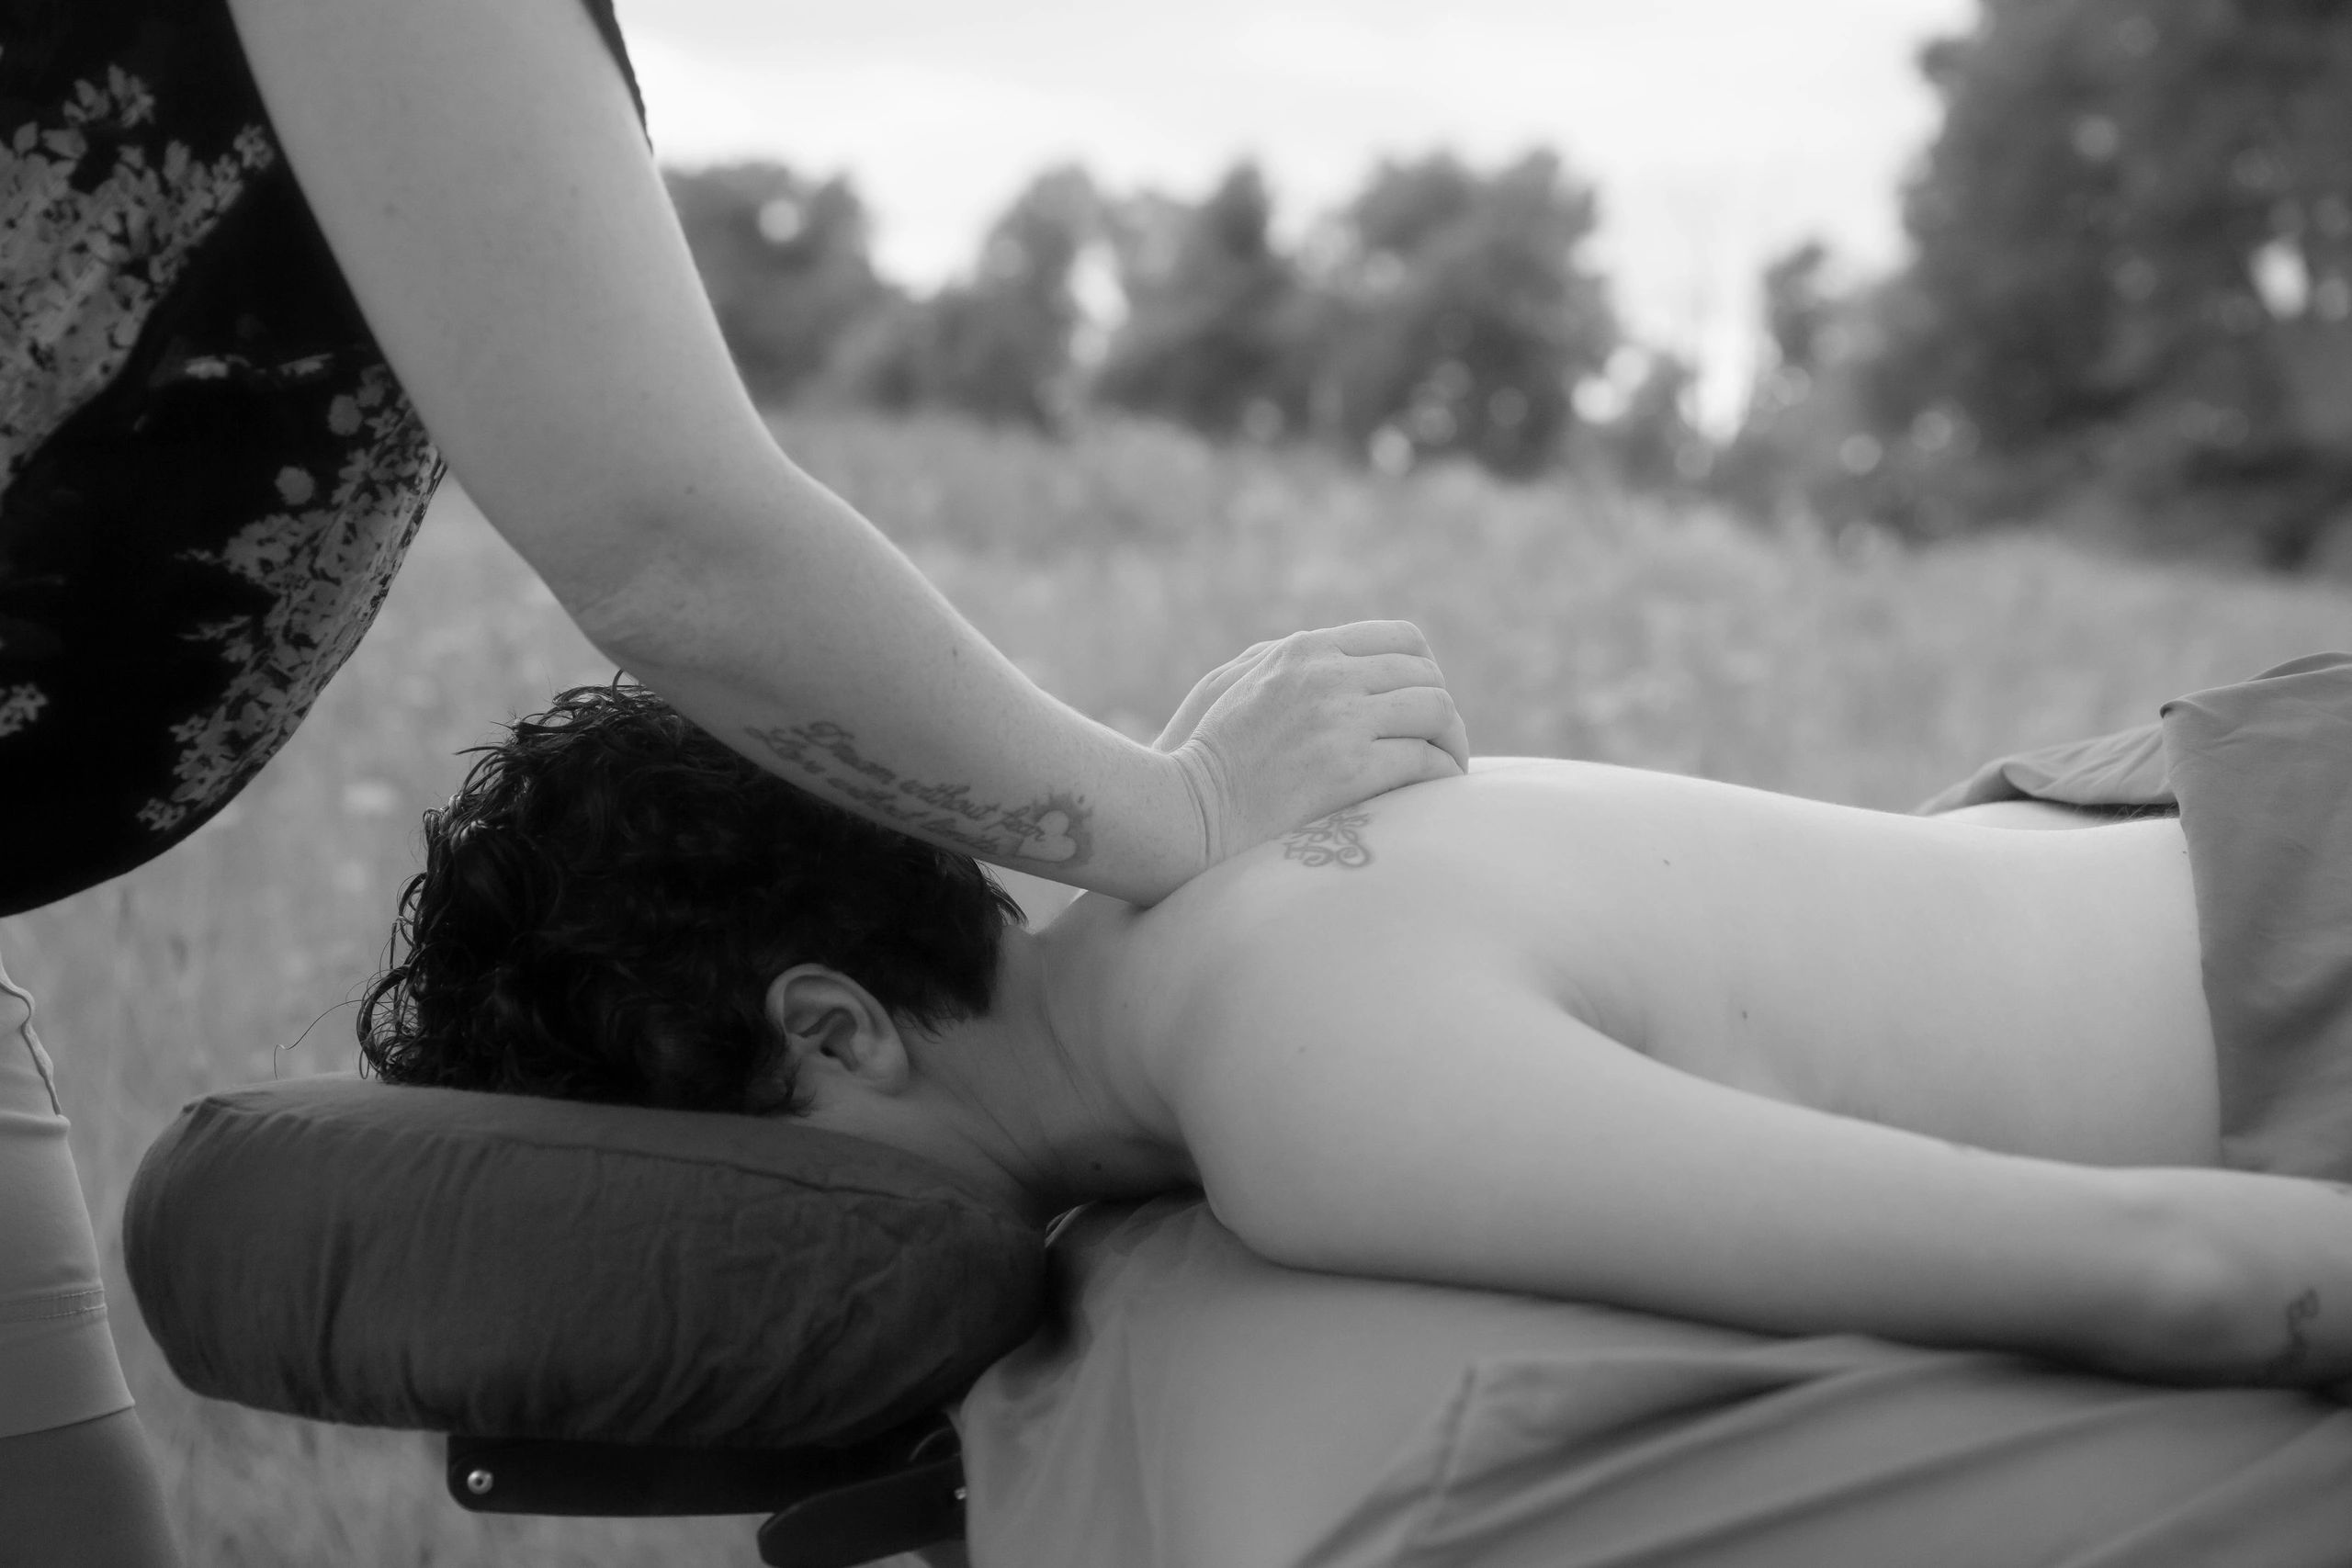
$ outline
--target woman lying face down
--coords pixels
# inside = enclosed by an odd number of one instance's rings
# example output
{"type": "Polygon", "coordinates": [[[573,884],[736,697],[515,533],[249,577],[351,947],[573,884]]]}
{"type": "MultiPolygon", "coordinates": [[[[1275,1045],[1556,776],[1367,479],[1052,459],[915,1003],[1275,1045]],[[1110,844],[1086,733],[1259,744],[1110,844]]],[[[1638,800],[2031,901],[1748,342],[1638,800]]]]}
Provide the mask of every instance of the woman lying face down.
{"type": "Polygon", "coordinates": [[[857,820],[742,761],[638,688],[576,690],[481,759],[449,808],[427,818],[427,866],[404,895],[396,958],[362,1009],[363,1050],[386,1080],[788,1116],[914,1152],[1035,1219],[1083,1201],[1199,1184],[1222,1220],[1263,1256],[1297,1267],[1556,1295],[1781,1333],[1863,1332],[1921,1343],[2028,1351],[2161,1381],[2327,1383],[2352,1374],[2352,1197],[2335,1185],[2219,1168],[2215,1048],[2199,984],[2199,932],[2180,825],[2162,817],[2068,832],[1991,831],[1981,818],[1911,818],[1602,765],[1513,760],[1378,797],[1220,865],[1147,911],[1090,895],[1037,933],[973,863],[857,820]]]}

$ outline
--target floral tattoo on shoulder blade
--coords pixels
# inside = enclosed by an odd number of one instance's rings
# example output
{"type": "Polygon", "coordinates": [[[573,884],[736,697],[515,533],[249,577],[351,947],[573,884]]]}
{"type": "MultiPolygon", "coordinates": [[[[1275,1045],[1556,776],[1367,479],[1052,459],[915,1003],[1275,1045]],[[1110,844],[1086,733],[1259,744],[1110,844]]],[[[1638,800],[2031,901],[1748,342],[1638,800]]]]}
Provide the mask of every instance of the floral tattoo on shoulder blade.
{"type": "Polygon", "coordinates": [[[1370,864],[1374,856],[1361,835],[1371,820],[1371,813],[1361,809],[1350,809],[1333,813],[1282,837],[1283,857],[1311,868],[1329,865],[1352,870],[1370,864]]]}

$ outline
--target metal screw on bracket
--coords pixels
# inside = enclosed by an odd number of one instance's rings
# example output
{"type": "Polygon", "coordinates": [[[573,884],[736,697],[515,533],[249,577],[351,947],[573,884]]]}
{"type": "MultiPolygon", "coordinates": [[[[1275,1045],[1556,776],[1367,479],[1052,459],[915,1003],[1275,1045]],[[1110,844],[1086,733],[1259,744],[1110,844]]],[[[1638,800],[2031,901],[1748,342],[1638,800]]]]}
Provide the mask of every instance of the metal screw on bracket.
{"type": "Polygon", "coordinates": [[[489,1494],[494,1483],[494,1477],[492,1472],[485,1468],[476,1468],[469,1472],[465,1479],[465,1483],[469,1492],[478,1496],[489,1494]]]}
{"type": "Polygon", "coordinates": [[[959,1485],[955,1490],[954,1495],[955,1500],[960,1503],[967,1501],[967,1486],[959,1485]]]}

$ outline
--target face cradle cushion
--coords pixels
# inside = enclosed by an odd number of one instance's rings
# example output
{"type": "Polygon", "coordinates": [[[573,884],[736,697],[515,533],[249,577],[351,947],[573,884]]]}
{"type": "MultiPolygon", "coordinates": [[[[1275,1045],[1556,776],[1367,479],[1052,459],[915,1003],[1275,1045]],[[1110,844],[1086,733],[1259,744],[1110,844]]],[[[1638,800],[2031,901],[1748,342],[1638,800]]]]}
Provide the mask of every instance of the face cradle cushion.
{"type": "Polygon", "coordinates": [[[175,1372],[196,1393],[317,1419],[469,1434],[693,1447],[793,1447],[850,1443],[939,1407],[1035,1326],[1046,1297],[1043,1235],[911,1156],[786,1121],[405,1087],[331,1075],[235,1089],[194,1100],[147,1153],[125,1203],[125,1254],[139,1305],[175,1372]]]}

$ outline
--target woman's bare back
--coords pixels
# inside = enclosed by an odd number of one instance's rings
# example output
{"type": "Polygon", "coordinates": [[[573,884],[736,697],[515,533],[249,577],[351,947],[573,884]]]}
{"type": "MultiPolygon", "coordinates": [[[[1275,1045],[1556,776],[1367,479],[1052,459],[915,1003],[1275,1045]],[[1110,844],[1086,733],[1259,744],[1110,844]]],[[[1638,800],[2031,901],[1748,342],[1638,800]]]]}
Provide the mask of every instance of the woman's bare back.
{"type": "Polygon", "coordinates": [[[1392,793],[1226,863],[1147,912],[1084,899],[1038,942],[1088,1029],[1062,1034],[1088,1082],[1204,1188],[1216,1215],[1263,1257],[1295,1267],[1550,1295],[1783,1333],[1861,1332],[1919,1343],[2027,1351],[2169,1381],[2321,1382],[2352,1374],[2352,1190],[2217,1166],[2215,1047],[2202,994],[2195,904],[2178,825],[2161,818],[2047,834],[1860,811],[1688,779],[1584,764],[1531,761],[1392,793]]]}
{"type": "Polygon", "coordinates": [[[1508,983],[1533,986],[1605,1036],[1667,1065],[1745,1091],[1991,1149],[2105,1165],[2211,1164],[2216,1156],[2217,1090],[2185,843],[2177,821],[2163,817],[2071,832],[2005,832],[1969,823],[1860,810],[1678,776],[1572,761],[1522,761],[1390,795],[1222,868],[1137,927],[1164,940],[1169,958],[1214,947],[1194,926],[1250,928],[1252,946],[1295,941],[1326,951],[1339,931],[1356,932],[1357,965],[1394,967],[1440,928],[1479,947],[1508,983]]]}

